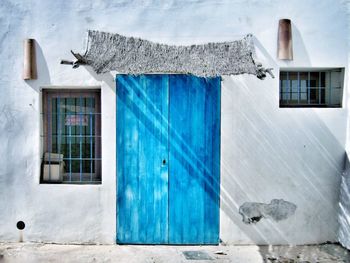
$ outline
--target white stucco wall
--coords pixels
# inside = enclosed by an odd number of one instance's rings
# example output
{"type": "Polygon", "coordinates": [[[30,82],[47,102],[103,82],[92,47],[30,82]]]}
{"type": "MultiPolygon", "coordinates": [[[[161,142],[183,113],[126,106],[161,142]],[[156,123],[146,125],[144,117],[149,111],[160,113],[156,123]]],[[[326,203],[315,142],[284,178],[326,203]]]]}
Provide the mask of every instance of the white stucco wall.
{"type": "MultiPolygon", "coordinates": [[[[292,1],[263,0],[177,1],[92,1],[2,0],[0,7],[0,59],[2,64],[0,75],[0,240],[17,241],[19,237],[16,222],[22,219],[26,224],[23,240],[68,243],[77,242],[114,243],[116,230],[115,107],[114,75],[110,73],[99,76],[93,73],[91,69],[82,67],[75,70],[59,64],[60,59],[71,59],[70,50],[81,51],[86,29],[95,29],[141,37],[159,42],[177,44],[190,44],[238,39],[247,33],[254,33],[258,57],[265,66],[273,67],[277,78],[280,67],[348,67],[347,27],[346,22],[345,1],[324,0],[292,1]],[[102,101],[102,185],[39,185],[41,147],[40,114],[41,86],[100,86],[102,101]],[[290,62],[276,61],[277,27],[279,18],[291,18],[293,25],[294,60],[290,62]],[[36,42],[38,80],[26,81],[21,80],[23,50],[22,44],[23,38],[34,38],[36,42]]],[[[340,176],[343,166],[346,138],[347,116],[347,102],[343,108],[327,109],[280,109],[278,98],[278,78],[261,81],[253,76],[223,76],[222,91],[221,158],[221,239],[227,243],[244,244],[259,243],[279,244],[286,243],[299,244],[335,241],[338,228],[337,217],[340,176]],[[275,222],[264,218],[255,225],[245,225],[238,213],[239,206],[246,202],[260,202],[269,203],[274,198],[287,200],[297,205],[296,214],[285,221],[275,222]]],[[[344,103],[348,98],[345,90],[344,103]]]]}

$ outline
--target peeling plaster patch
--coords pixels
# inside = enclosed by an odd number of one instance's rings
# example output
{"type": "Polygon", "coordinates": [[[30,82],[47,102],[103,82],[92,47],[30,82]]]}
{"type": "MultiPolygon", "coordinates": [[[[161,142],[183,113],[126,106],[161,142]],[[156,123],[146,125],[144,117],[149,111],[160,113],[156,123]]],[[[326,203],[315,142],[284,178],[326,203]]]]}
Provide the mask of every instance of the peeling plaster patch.
{"type": "Polygon", "coordinates": [[[88,23],[92,23],[94,20],[90,17],[85,17],[84,20],[88,23]]]}
{"type": "Polygon", "coordinates": [[[285,201],[282,199],[272,199],[270,204],[250,202],[246,202],[240,206],[239,211],[243,218],[243,223],[249,224],[259,222],[263,218],[270,218],[274,220],[274,221],[278,221],[286,219],[294,214],[296,210],[297,206],[291,202],[285,201]]]}
{"type": "Polygon", "coordinates": [[[0,124],[0,131],[6,131],[10,133],[13,132],[20,130],[20,128],[22,128],[20,123],[18,120],[18,111],[12,108],[9,105],[5,105],[0,108],[0,118],[2,121],[0,124]]]}

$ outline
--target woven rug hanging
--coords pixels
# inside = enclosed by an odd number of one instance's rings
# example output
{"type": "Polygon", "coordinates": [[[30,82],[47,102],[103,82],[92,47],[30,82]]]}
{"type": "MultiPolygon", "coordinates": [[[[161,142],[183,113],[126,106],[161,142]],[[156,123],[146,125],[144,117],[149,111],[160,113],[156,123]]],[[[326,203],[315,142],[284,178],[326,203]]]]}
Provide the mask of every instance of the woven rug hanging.
{"type": "Polygon", "coordinates": [[[262,79],[266,77],[266,72],[270,70],[263,68],[261,64],[256,62],[253,37],[250,33],[242,39],[236,41],[186,46],[180,46],[161,44],[138,38],[122,36],[122,35],[90,30],[88,32],[86,52],[83,54],[72,52],[77,59],[73,66],[76,67],[81,64],[90,65],[98,74],[110,71],[116,71],[120,73],[131,74],[136,75],[150,73],[180,73],[191,74],[203,77],[211,77],[223,75],[253,74],[262,79]]]}

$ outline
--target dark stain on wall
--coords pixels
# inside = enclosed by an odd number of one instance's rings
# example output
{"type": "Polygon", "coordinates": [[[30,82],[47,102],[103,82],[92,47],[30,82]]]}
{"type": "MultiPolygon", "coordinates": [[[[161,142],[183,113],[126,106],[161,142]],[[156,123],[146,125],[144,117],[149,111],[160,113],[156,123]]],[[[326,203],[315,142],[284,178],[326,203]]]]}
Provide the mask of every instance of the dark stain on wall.
{"type": "Polygon", "coordinates": [[[267,218],[271,219],[275,221],[280,221],[286,219],[294,214],[296,210],[297,206],[291,202],[285,201],[282,199],[272,199],[270,204],[251,202],[246,202],[241,205],[239,209],[239,213],[243,216],[243,222],[247,224],[257,223],[263,218],[267,218]]]}

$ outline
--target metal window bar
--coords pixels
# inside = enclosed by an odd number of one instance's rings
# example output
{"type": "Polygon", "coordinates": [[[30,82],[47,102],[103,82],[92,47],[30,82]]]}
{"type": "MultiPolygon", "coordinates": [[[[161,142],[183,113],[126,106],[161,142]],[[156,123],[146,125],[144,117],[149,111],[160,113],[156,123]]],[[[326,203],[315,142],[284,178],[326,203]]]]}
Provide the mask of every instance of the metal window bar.
{"type": "Polygon", "coordinates": [[[72,159],[71,161],[72,155],[72,140],[71,133],[72,135],[71,129],[71,125],[68,126],[69,134],[69,160],[70,158],[69,163],[69,180],[71,183],[72,179],[72,159]]]}
{"type": "MultiPolygon", "coordinates": [[[[71,115],[91,115],[89,114],[91,113],[83,113],[85,112],[79,113],[81,112],[77,112],[71,115]]],[[[101,115],[101,113],[96,113],[92,112],[91,114],[93,115],[101,115]]],[[[52,112],[51,114],[52,116],[59,115],[57,113],[52,112]]],[[[64,115],[64,113],[59,113],[62,115],[64,115]]]]}
{"type": "Polygon", "coordinates": [[[311,82],[310,77],[310,72],[308,72],[308,75],[307,88],[308,95],[307,96],[308,104],[310,104],[310,90],[311,86],[310,88],[311,83],[310,85],[311,82]]]}
{"type": "MultiPolygon", "coordinates": [[[[56,147],[53,147],[53,152],[56,152],[57,154],[57,151],[58,137],[54,138],[52,134],[55,131],[57,134],[57,121],[58,115],[52,115],[52,124],[53,124],[51,136],[52,136],[52,142],[55,144],[52,144],[56,147]]],[[[57,110],[57,100],[58,99],[54,98],[52,100],[52,113],[56,112],[57,110]]]]}
{"type": "MultiPolygon", "coordinates": [[[[65,153],[66,155],[67,149],[68,137],[66,136],[64,136],[65,153]]],[[[66,118],[67,112],[67,110],[65,106],[64,108],[63,119],[63,123],[64,123],[66,118]]],[[[64,134],[67,134],[67,128],[65,124],[63,124],[64,126],[63,125],[64,129],[64,134]]],[[[64,105],[67,105],[67,100],[68,99],[64,98],[64,105]]],[[[64,155],[63,157],[65,157],[64,155]]]]}
{"type": "Polygon", "coordinates": [[[329,74],[329,104],[327,105],[332,105],[331,101],[332,97],[331,95],[332,91],[332,85],[331,80],[332,82],[331,74],[332,76],[332,71],[330,71],[329,74]]]}
{"type": "Polygon", "coordinates": [[[51,103],[50,105],[51,98],[48,99],[47,110],[48,114],[47,115],[48,121],[47,119],[48,125],[48,136],[47,140],[49,153],[49,164],[48,168],[49,172],[49,182],[51,179],[51,153],[52,149],[51,138],[52,129],[51,128],[51,121],[50,117],[51,107],[51,103]]]}
{"type": "MultiPolygon", "coordinates": [[[[280,76],[280,106],[283,100],[282,87],[283,80],[280,76]]],[[[280,75],[281,77],[281,72],[280,75]]]]}
{"type": "MultiPolygon", "coordinates": [[[[82,138],[90,138],[91,136],[90,134],[85,135],[83,134],[82,133],[82,138]]],[[[68,138],[69,136],[68,134],[66,135],[61,133],[61,139],[65,137],[68,138]]],[[[101,138],[101,135],[94,135],[92,134],[92,137],[95,138],[101,138]]],[[[78,138],[81,136],[79,135],[73,135],[69,137],[76,138],[78,138]]],[[[58,133],[53,133],[52,136],[54,137],[58,137],[58,133]]],[[[43,135],[39,135],[42,137],[47,138],[47,136],[43,135]]]]}
{"type": "Polygon", "coordinates": [[[287,97],[287,103],[289,103],[291,96],[291,92],[289,80],[289,72],[287,72],[286,76],[287,74],[287,83],[288,91],[287,95],[289,92],[289,97],[287,97]]]}
{"type": "MultiPolygon", "coordinates": [[[[56,124],[58,132],[58,138],[55,139],[57,139],[58,155],[60,158],[61,148],[61,139],[60,134],[61,136],[61,116],[62,115],[58,114],[58,124],[56,124]]],[[[60,97],[58,96],[56,105],[58,113],[60,113],[60,97]]],[[[59,178],[61,178],[61,169],[59,169],[59,178]]],[[[59,157],[59,165],[61,161],[59,157]]],[[[57,121],[57,118],[56,119],[57,121]]]]}
{"type": "Polygon", "coordinates": [[[319,93],[318,91],[319,101],[319,105],[321,105],[321,74],[323,73],[319,72],[318,71],[319,79],[319,83],[318,87],[319,93]]]}
{"type": "Polygon", "coordinates": [[[93,125],[92,120],[92,115],[93,117],[92,112],[93,102],[93,98],[91,98],[89,99],[91,104],[90,107],[90,123],[89,121],[90,125],[90,159],[91,157],[90,164],[90,181],[92,181],[92,137],[93,139],[92,128],[93,125]]]}
{"type": "Polygon", "coordinates": [[[280,90],[280,104],[282,104],[284,100],[283,95],[283,81],[284,81],[282,77],[280,79],[280,88],[279,86],[280,90]]]}
{"type": "MultiPolygon", "coordinates": [[[[80,181],[82,181],[82,121],[83,115],[81,115],[79,119],[79,124],[80,122],[79,128],[79,132],[80,136],[79,141],[79,159],[80,157],[79,163],[80,177],[80,181]]],[[[82,98],[80,95],[79,102],[79,110],[82,114],[82,98]]]]}
{"type": "Polygon", "coordinates": [[[297,86],[298,90],[298,104],[300,103],[301,95],[301,87],[300,76],[300,72],[297,72],[297,80],[298,78],[297,82],[298,88],[297,86]]]}
{"type": "Polygon", "coordinates": [[[88,158],[73,157],[71,158],[63,158],[63,160],[77,160],[75,161],[80,160],[88,160],[86,161],[91,160],[101,160],[101,158],[93,158],[95,157],[90,158],[86,157],[88,158]]]}

